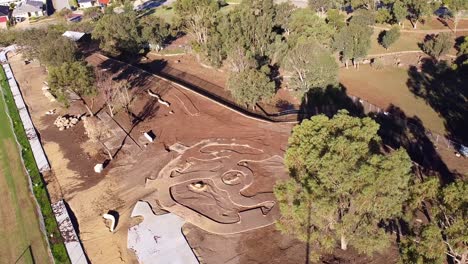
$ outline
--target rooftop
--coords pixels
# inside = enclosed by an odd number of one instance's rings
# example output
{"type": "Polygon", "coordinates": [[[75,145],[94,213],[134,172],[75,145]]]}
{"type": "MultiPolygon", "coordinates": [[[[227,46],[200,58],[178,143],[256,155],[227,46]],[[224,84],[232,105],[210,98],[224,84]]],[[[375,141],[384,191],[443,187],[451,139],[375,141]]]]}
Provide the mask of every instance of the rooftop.
{"type": "Polygon", "coordinates": [[[31,12],[42,12],[43,10],[43,2],[39,1],[27,0],[19,3],[13,11],[13,16],[19,15],[31,12]]]}
{"type": "Polygon", "coordinates": [[[0,6],[0,16],[8,16],[9,14],[9,7],[7,6],[0,6]]]}
{"type": "Polygon", "coordinates": [[[62,36],[66,37],[74,41],[78,41],[79,40],[85,35],[85,33],[73,31],[66,31],[62,36]]]}

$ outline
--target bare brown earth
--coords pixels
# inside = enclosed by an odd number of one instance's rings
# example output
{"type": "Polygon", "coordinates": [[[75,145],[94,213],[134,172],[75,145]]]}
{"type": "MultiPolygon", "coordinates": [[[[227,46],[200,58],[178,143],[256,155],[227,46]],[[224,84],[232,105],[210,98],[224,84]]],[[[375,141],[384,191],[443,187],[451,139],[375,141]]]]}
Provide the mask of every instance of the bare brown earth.
{"type": "MultiPolygon", "coordinates": [[[[59,114],[83,114],[86,110],[78,103],[73,103],[69,109],[64,109],[57,103],[50,103],[42,93],[41,88],[46,75],[44,70],[36,61],[26,66],[18,55],[11,58],[13,69],[39,132],[54,173],[48,176],[49,190],[53,199],[63,198],[68,202],[78,221],[80,234],[85,250],[92,263],[135,263],[135,257],[127,249],[127,231],[130,225],[129,214],[137,200],[148,200],[156,210],[173,208],[157,201],[158,196],[155,191],[165,185],[146,185],[147,179],[158,180],[168,164],[176,160],[182,168],[183,175],[168,174],[168,182],[181,177],[194,177],[188,181],[171,185],[165,191],[174,193],[173,203],[183,208],[182,214],[189,216],[200,215],[205,219],[214,219],[222,223],[236,222],[245,210],[251,207],[235,201],[244,198],[266,215],[271,211],[260,203],[271,200],[271,191],[275,181],[286,177],[285,172],[275,164],[269,168],[251,161],[252,153],[225,148],[215,150],[235,157],[235,164],[220,163],[224,169],[216,170],[217,165],[204,157],[207,152],[199,151],[185,156],[169,148],[177,143],[190,148],[203,141],[214,142],[229,142],[233,145],[242,145],[260,152],[264,159],[283,156],[292,124],[272,124],[246,117],[185,89],[96,54],[86,59],[90,63],[111,72],[117,80],[127,80],[131,83],[133,99],[129,115],[121,109],[114,118],[128,135],[122,145],[137,144],[137,152],[130,152],[125,148],[112,150],[116,156],[102,174],[95,174],[92,167],[108,158],[98,144],[89,141],[82,123],[70,130],[60,131],[52,124],[56,116],[45,116],[46,111],[56,107],[59,114]],[[109,210],[116,210],[120,215],[116,232],[110,234],[101,216],[109,210]],[[163,106],[145,92],[148,88],[170,103],[169,107],[163,106]],[[152,130],[156,136],[156,142],[149,144],[141,134],[152,130]],[[201,180],[205,188],[202,192],[194,191],[193,186],[201,180]],[[242,176],[231,173],[238,166],[242,167],[242,176]],[[248,159],[249,165],[243,166],[242,159],[248,159]],[[249,178],[244,177],[250,170],[253,176],[249,178]],[[270,196],[265,200],[255,200],[266,195],[270,196]],[[217,185],[221,179],[227,186],[217,185]],[[185,170],[191,166],[197,170],[185,170]]],[[[306,263],[305,244],[276,231],[273,225],[250,229],[246,232],[230,234],[218,234],[210,233],[198,227],[200,222],[191,221],[183,227],[189,243],[203,263],[306,263]]],[[[385,254],[368,258],[351,251],[338,253],[323,260],[327,263],[396,263],[397,253],[394,247],[385,254]]],[[[211,76],[212,81],[222,83],[222,78],[210,73],[216,70],[196,70],[196,59],[184,67],[203,77],[211,76]]],[[[102,98],[97,98],[94,103],[95,113],[103,107],[102,98]]],[[[182,59],[180,63],[170,62],[176,67],[184,64],[186,60],[182,59]]]]}
{"type": "MultiPolygon", "coordinates": [[[[141,150],[131,153],[125,148],[112,150],[116,156],[101,174],[95,174],[92,168],[96,163],[104,161],[107,157],[98,144],[89,141],[81,122],[74,128],[61,132],[52,124],[57,115],[47,116],[45,112],[54,108],[61,114],[82,114],[86,111],[77,101],[68,109],[61,108],[59,104],[49,102],[40,90],[46,74],[36,61],[25,65],[19,56],[12,56],[11,64],[27,103],[53,169],[53,173],[46,178],[53,199],[65,198],[77,220],[80,236],[87,254],[92,263],[135,263],[134,255],[126,249],[127,230],[132,225],[129,215],[137,200],[148,200],[156,210],[172,208],[159,204],[155,191],[162,186],[144,184],[149,179],[157,180],[167,164],[183,156],[169,147],[176,143],[189,147],[201,142],[229,142],[233,145],[246,146],[262,153],[262,160],[283,155],[292,124],[273,124],[249,118],[184,89],[112,61],[95,54],[87,59],[92,64],[102,66],[114,74],[115,78],[128,80],[132,85],[133,99],[130,116],[121,109],[114,118],[129,135],[122,145],[137,144],[141,150]],[[115,233],[110,233],[101,216],[112,209],[120,213],[115,233]],[[169,108],[160,104],[146,93],[144,89],[150,89],[171,104],[169,108]],[[157,137],[154,143],[148,144],[142,133],[151,130],[157,137]]],[[[188,219],[189,223],[183,228],[188,240],[203,263],[305,263],[305,244],[276,231],[272,224],[259,225],[254,221],[246,221],[252,228],[245,232],[228,234],[215,234],[205,231],[197,226],[209,221],[188,219]]],[[[276,204],[271,203],[271,189],[275,181],[285,177],[286,173],[273,162],[266,166],[257,166],[251,152],[239,151],[231,148],[209,150],[227,154],[226,173],[213,173],[213,186],[220,195],[220,199],[207,199],[213,206],[204,208],[203,219],[208,219],[211,214],[223,216],[223,210],[231,211],[234,220],[239,216],[255,220],[249,210],[242,212],[251,206],[260,209],[259,213],[274,218],[278,214],[270,208],[276,204]],[[252,171],[252,179],[232,173],[231,165],[245,167],[241,172],[247,174],[252,171]],[[219,201],[228,201],[227,206],[221,207],[219,201]],[[236,191],[234,196],[227,195],[231,189],[236,191]],[[223,182],[227,185],[218,189],[219,182],[223,182]],[[269,176],[275,168],[274,178],[269,176]],[[239,156],[231,160],[230,155],[239,156]],[[249,164],[241,163],[244,158],[249,164]],[[258,198],[269,196],[266,200],[258,198]],[[250,179],[247,183],[242,179],[250,179]]],[[[191,188],[192,180],[186,184],[177,184],[178,202],[171,201],[184,209],[182,214],[190,217],[197,215],[198,205],[192,201],[198,199],[191,188]]],[[[207,154],[202,151],[189,156],[181,164],[191,163],[207,154]]],[[[102,99],[96,99],[94,106],[96,113],[102,106],[102,99]]],[[[365,259],[353,253],[342,259],[365,259]]],[[[210,170],[201,162],[201,175],[210,170]]],[[[213,196],[214,192],[206,192],[205,197],[213,196]]],[[[179,178],[174,176],[169,175],[169,180],[179,178]]],[[[192,172],[195,178],[199,178],[196,172],[192,172]]]]}

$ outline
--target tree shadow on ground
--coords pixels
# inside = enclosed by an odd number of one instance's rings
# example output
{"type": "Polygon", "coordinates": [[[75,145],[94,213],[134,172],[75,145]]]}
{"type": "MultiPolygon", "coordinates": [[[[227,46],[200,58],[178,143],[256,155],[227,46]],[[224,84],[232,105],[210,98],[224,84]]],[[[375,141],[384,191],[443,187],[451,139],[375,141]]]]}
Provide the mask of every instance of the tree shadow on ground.
{"type": "Polygon", "coordinates": [[[426,175],[437,175],[444,184],[453,182],[456,177],[448,168],[438,153],[437,148],[429,138],[421,120],[417,116],[409,117],[398,107],[392,105],[383,113],[372,113],[371,116],[380,124],[379,135],[385,145],[395,149],[403,147],[406,150],[412,160],[421,166],[416,169],[418,173],[422,173],[426,175]]]}
{"type": "Polygon", "coordinates": [[[303,96],[298,117],[298,121],[301,121],[305,119],[309,119],[311,116],[319,114],[324,114],[330,117],[337,113],[338,110],[345,109],[349,111],[351,115],[358,116],[364,116],[364,110],[361,104],[352,100],[346,93],[346,88],[341,84],[337,87],[329,86],[325,89],[319,88],[313,88],[303,96]]]}
{"type": "Polygon", "coordinates": [[[422,64],[420,69],[414,66],[410,67],[408,74],[407,86],[416,96],[424,99],[444,120],[445,127],[448,132],[447,136],[451,139],[465,145],[468,143],[468,127],[466,124],[468,121],[468,105],[467,101],[468,93],[468,65],[458,64],[455,70],[443,60],[439,62],[427,58],[422,60],[422,64]]]}
{"type": "MultiPolygon", "coordinates": [[[[114,81],[123,81],[123,80],[127,81],[130,86],[131,91],[136,87],[143,87],[147,86],[150,82],[152,75],[149,73],[141,72],[141,70],[125,63],[124,63],[110,59],[107,59],[99,65],[99,69],[100,68],[109,72],[112,73],[114,81]]],[[[143,90],[142,88],[138,90],[143,90]]],[[[132,92],[137,92],[136,90],[132,92]]]]}
{"type": "MultiPolygon", "coordinates": [[[[402,147],[407,151],[413,161],[420,165],[418,173],[422,173],[426,175],[438,175],[441,179],[443,183],[450,183],[457,177],[448,168],[438,153],[437,148],[428,136],[428,132],[425,128],[422,122],[417,116],[409,117],[398,107],[390,105],[386,112],[378,113],[373,112],[368,115],[380,124],[379,134],[385,145],[395,149],[402,147]]],[[[351,115],[361,117],[367,116],[364,109],[359,101],[353,101],[346,93],[346,88],[341,85],[338,87],[328,87],[324,89],[319,88],[310,90],[303,98],[298,116],[298,121],[309,118],[314,115],[320,114],[324,114],[330,117],[337,113],[338,110],[345,109],[349,111],[351,115]]]]}

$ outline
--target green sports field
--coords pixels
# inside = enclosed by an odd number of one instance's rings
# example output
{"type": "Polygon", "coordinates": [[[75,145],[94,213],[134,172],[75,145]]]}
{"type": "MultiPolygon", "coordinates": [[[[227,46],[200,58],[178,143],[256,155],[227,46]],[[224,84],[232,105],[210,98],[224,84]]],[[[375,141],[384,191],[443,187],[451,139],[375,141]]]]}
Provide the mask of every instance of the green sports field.
{"type": "Polygon", "coordinates": [[[1,202],[0,209],[0,264],[27,263],[51,263],[44,236],[40,229],[36,206],[31,192],[28,186],[28,179],[21,161],[20,154],[14,136],[9,118],[6,114],[4,98],[0,93],[0,198],[1,202]]]}

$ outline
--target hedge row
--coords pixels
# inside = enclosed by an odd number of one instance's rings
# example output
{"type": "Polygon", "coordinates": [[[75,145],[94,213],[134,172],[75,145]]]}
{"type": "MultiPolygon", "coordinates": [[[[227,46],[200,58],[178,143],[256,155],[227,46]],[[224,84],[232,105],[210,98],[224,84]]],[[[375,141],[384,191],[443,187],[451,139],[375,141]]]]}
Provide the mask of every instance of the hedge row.
{"type": "Polygon", "coordinates": [[[17,140],[21,147],[21,153],[26,170],[27,170],[32,182],[34,195],[40,207],[44,221],[48,239],[52,254],[56,263],[65,264],[70,262],[67,252],[56,221],[55,216],[52,210],[51,204],[46,187],[45,183],[40,173],[36,163],[25,131],[17,108],[3,68],[0,68],[0,80],[1,86],[10,117],[12,121],[14,130],[17,140]]]}

